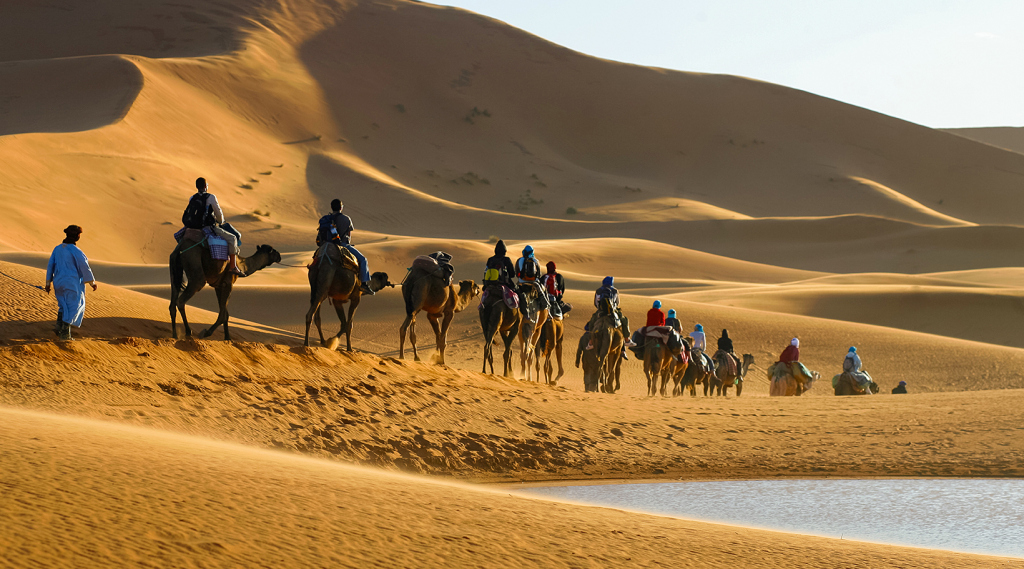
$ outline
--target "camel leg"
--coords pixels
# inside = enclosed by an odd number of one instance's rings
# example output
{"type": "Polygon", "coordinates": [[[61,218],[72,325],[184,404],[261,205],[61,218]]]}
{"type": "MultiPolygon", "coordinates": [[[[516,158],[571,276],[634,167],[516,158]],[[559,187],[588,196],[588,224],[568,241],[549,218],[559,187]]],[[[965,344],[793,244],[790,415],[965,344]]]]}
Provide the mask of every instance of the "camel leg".
{"type": "Polygon", "coordinates": [[[493,344],[494,336],[500,326],[500,314],[494,315],[490,314],[489,309],[479,310],[482,329],[485,343],[483,356],[482,373],[487,373],[487,367],[490,362],[490,373],[494,375],[493,360],[493,344]]]}
{"type": "Polygon", "coordinates": [[[354,324],[354,315],[361,299],[361,295],[355,295],[350,300],[350,305],[348,311],[347,321],[345,326],[346,342],[347,351],[352,351],[351,342],[351,335],[354,324]]]}
{"type": "Polygon", "coordinates": [[[409,332],[410,334],[410,341],[413,351],[414,357],[414,361],[422,361],[418,355],[417,346],[417,338],[415,330],[415,323],[416,325],[415,316],[410,324],[409,332]]]}
{"type": "Polygon", "coordinates": [[[512,350],[512,346],[513,342],[520,330],[520,323],[516,322],[508,330],[507,335],[503,333],[503,338],[505,346],[504,356],[505,364],[505,369],[504,376],[509,378],[513,377],[512,350]]]}
{"type": "Polygon", "coordinates": [[[414,313],[410,312],[407,316],[400,328],[400,350],[399,359],[404,359],[404,345],[406,337],[406,333],[414,319],[414,313]]]}
{"type": "Polygon", "coordinates": [[[440,337],[441,335],[441,328],[438,321],[440,314],[436,315],[428,313],[428,320],[435,335],[436,348],[438,363],[443,363],[443,356],[440,337]]]}
{"type": "Polygon", "coordinates": [[[219,309],[219,314],[217,319],[211,327],[204,331],[201,335],[203,339],[211,336],[219,326],[226,323],[228,319],[227,305],[231,290],[231,284],[229,280],[218,284],[215,290],[217,294],[219,309]]]}
{"type": "Polygon", "coordinates": [[[348,322],[345,313],[345,307],[344,305],[345,301],[337,301],[332,298],[331,302],[334,307],[340,322],[339,332],[333,338],[340,340],[341,336],[346,333],[348,326],[348,322]]]}
{"type": "Polygon", "coordinates": [[[304,346],[309,346],[309,332],[311,324],[314,320],[318,329],[322,345],[326,343],[322,332],[320,315],[319,310],[322,303],[327,297],[328,292],[325,288],[315,296],[307,313],[305,319],[305,335],[304,346]]]}
{"type": "Polygon", "coordinates": [[[555,351],[558,367],[558,373],[552,384],[556,384],[564,374],[562,351],[563,345],[564,331],[560,330],[555,339],[555,351]]]}
{"type": "Polygon", "coordinates": [[[440,357],[438,363],[445,366],[445,355],[447,339],[447,334],[454,316],[454,312],[445,312],[442,320],[440,332],[437,338],[437,349],[440,357]]]}

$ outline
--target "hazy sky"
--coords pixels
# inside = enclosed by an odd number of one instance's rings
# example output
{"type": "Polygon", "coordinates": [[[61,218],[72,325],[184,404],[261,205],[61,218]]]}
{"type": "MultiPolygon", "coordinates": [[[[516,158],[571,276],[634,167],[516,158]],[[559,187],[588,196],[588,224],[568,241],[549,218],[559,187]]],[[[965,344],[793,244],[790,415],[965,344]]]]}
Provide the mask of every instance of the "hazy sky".
{"type": "Polygon", "coordinates": [[[554,42],[591,55],[626,62],[689,71],[735,74],[798,88],[932,127],[1024,126],[1024,0],[494,0],[434,0],[491,16],[554,42]]]}

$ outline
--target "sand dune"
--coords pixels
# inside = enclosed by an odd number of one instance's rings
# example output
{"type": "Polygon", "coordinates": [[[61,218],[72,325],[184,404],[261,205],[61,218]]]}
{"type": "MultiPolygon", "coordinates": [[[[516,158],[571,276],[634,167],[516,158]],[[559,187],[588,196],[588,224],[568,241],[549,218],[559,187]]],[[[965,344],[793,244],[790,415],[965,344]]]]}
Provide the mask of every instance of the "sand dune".
{"type": "Polygon", "coordinates": [[[1005,559],[766,532],[525,498],[507,493],[401,476],[206,441],[72,419],[2,410],[3,451],[17,467],[4,472],[9,489],[0,499],[8,515],[0,519],[0,547],[50,567],[126,567],[138,564],[303,567],[327,563],[344,568],[383,564],[391,566],[474,566],[496,557],[514,563],[560,567],[610,563],[640,567],[675,558],[692,567],[714,567],[748,558],[747,567],[817,566],[824,557],[842,564],[879,566],[897,563],[905,567],[1005,567],[1005,559]],[[551,527],[573,527],[572,531],[552,539],[551,527]]]}
{"type": "Polygon", "coordinates": [[[1024,153],[1024,128],[1020,127],[988,127],[986,128],[967,128],[943,129],[947,132],[973,140],[999,147],[1003,149],[1019,153],[1024,153]]]}
{"type": "MultiPolygon", "coordinates": [[[[1024,162],[1017,129],[933,130],[797,90],[747,79],[625,65],[578,54],[481,15],[404,0],[229,0],[215,3],[100,0],[93,2],[13,2],[0,20],[0,227],[0,404],[123,422],[172,434],[9,410],[0,410],[0,455],[10,458],[0,520],[0,559],[59,566],[174,565],[474,565],[484,559],[543,566],[687,564],[691,566],[818,566],[824,557],[849,566],[1006,566],[1006,561],[754,531],[525,499],[338,464],[337,460],[479,481],[593,478],[745,478],[787,476],[1021,476],[1017,417],[1024,388],[1024,350],[1015,325],[1023,306],[1024,227],[1018,223],[1024,162]],[[443,249],[455,255],[456,279],[478,279],[498,237],[515,253],[528,243],[565,273],[574,310],[566,320],[565,375],[557,388],[480,374],[482,343],[475,304],[456,316],[449,334],[448,366],[432,366],[433,338],[423,317],[418,326],[421,363],[395,359],[404,305],[396,288],[363,300],[354,321],[352,353],[300,347],[309,297],[306,270],[318,220],[334,197],[343,198],[371,267],[400,283],[415,256],[443,249]],[[712,342],[728,327],[739,351],[757,358],[741,398],[648,398],[640,362],[625,363],[622,393],[585,394],[572,358],[598,282],[614,274],[634,328],[657,297],[689,327],[703,323],[712,342]],[[206,176],[231,222],[243,232],[243,254],[266,242],[282,252],[283,263],[239,282],[230,303],[236,343],[169,339],[167,254],[195,177],[206,176]],[[38,290],[48,253],[71,222],[86,227],[82,243],[101,281],[76,342],[51,343],[54,300],[38,290]],[[802,338],[802,361],[825,376],[804,398],[769,400],[765,369],[794,335],[802,338]],[[912,395],[834,398],[828,382],[854,344],[883,390],[906,379],[912,395]],[[183,434],[334,459],[332,463],[184,438],[183,434]]],[[[193,301],[192,323],[212,323],[215,298],[208,290],[193,301]]],[[[325,309],[326,332],[335,333],[340,323],[325,309]]]]}

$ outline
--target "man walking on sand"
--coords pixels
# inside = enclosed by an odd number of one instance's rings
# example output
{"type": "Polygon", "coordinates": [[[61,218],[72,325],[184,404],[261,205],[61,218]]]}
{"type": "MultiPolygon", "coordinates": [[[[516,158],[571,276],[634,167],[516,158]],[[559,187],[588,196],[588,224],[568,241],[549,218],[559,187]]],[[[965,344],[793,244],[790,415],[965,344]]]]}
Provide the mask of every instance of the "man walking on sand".
{"type": "Polygon", "coordinates": [[[80,327],[84,316],[85,306],[85,284],[91,285],[94,291],[98,288],[86,256],[77,245],[83,231],[81,227],[71,224],[64,231],[66,236],[62,243],[54,249],[49,259],[46,277],[45,291],[49,294],[52,285],[58,304],[57,326],[55,330],[60,340],[71,340],[71,327],[80,327]]]}

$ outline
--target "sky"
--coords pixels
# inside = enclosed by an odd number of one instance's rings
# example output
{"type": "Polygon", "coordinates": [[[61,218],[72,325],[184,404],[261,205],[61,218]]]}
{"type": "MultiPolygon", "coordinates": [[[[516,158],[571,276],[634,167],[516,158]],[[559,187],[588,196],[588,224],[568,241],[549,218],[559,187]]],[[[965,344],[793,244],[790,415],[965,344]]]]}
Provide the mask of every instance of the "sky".
{"type": "Polygon", "coordinates": [[[495,18],[563,46],[606,59],[686,71],[739,75],[797,88],[930,127],[1024,126],[1024,0],[494,0],[433,0],[439,4],[460,7],[495,18]]]}

